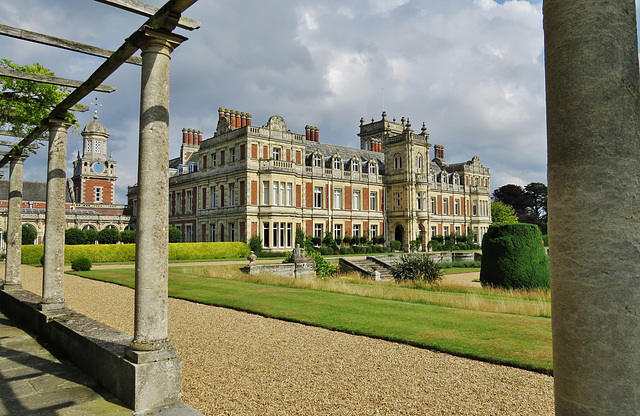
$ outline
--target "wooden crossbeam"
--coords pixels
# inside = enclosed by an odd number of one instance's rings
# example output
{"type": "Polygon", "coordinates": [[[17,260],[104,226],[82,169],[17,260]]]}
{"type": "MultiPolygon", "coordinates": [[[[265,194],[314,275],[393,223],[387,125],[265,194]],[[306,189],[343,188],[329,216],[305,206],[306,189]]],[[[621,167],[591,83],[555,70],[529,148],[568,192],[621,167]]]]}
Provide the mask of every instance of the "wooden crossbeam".
{"type": "MultiPolygon", "coordinates": [[[[0,146],[6,146],[11,147],[19,143],[5,140],[0,140],[0,146]]],[[[17,137],[13,132],[5,130],[0,130],[0,135],[13,137],[17,137]]],[[[36,148],[40,147],[38,143],[33,143],[26,147],[32,148],[36,148]]],[[[5,155],[8,151],[4,151],[5,155]]]]}
{"type": "MultiPolygon", "coordinates": [[[[113,54],[112,51],[68,40],[47,35],[0,24],[0,34],[11,37],[60,48],[103,58],[107,58],[113,54]]],[[[142,61],[140,57],[132,56],[126,60],[127,63],[141,65],[142,61]]]]}
{"type": "MultiPolygon", "coordinates": [[[[76,88],[83,84],[82,82],[63,78],[25,72],[12,69],[8,69],[0,68],[0,76],[3,76],[11,78],[32,81],[42,83],[76,88]]],[[[94,91],[110,93],[116,90],[116,87],[104,85],[99,85],[94,91]]]]}
{"type": "MultiPolygon", "coordinates": [[[[160,9],[156,7],[136,0],[94,0],[101,3],[113,6],[124,10],[142,15],[148,17],[153,16],[160,9]]],[[[189,30],[197,29],[201,26],[201,22],[182,16],[181,16],[178,22],[178,27],[189,30]]]]}
{"type": "MultiPolygon", "coordinates": [[[[55,107],[49,114],[49,118],[62,118],[68,110],[91,92],[133,55],[139,49],[128,39],[84,82],[55,107]]],[[[168,31],[170,32],[174,30],[178,21],[175,17],[199,0],[170,0],[152,16],[147,21],[140,29],[133,33],[131,37],[146,27],[168,31]]],[[[34,129],[23,139],[18,144],[22,147],[26,147],[41,136],[47,129],[46,119],[41,126],[34,129]]],[[[0,168],[8,163],[14,150],[0,159],[0,168]]]]}

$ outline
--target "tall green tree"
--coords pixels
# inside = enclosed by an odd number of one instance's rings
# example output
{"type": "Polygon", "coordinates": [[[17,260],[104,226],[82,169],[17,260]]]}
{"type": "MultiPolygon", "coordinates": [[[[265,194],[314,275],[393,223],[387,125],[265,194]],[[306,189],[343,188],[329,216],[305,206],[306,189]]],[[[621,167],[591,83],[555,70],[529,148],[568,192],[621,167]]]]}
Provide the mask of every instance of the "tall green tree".
{"type": "Polygon", "coordinates": [[[518,223],[518,217],[513,207],[502,202],[498,201],[491,202],[491,212],[492,222],[497,223],[518,223]]]}
{"type": "Polygon", "coordinates": [[[37,231],[32,227],[28,225],[24,224],[22,226],[22,245],[33,245],[35,240],[37,237],[37,231]]]}
{"type": "Polygon", "coordinates": [[[541,219],[546,217],[547,211],[547,198],[548,190],[546,185],[542,183],[538,182],[532,182],[525,186],[525,191],[530,197],[531,208],[532,212],[536,217],[541,219]]]}
{"type": "MultiPolygon", "coordinates": [[[[48,116],[51,109],[64,99],[68,92],[66,88],[52,85],[0,76],[0,125],[5,129],[10,130],[18,137],[24,137],[34,128],[40,126],[41,122],[48,116]]],[[[2,68],[43,75],[54,76],[53,72],[37,63],[21,66],[7,59],[0,59],[0,67],[2,68]]],[[[66,116],[69,121],[73,120],[72,115],[68,112],[66,116]]]]}

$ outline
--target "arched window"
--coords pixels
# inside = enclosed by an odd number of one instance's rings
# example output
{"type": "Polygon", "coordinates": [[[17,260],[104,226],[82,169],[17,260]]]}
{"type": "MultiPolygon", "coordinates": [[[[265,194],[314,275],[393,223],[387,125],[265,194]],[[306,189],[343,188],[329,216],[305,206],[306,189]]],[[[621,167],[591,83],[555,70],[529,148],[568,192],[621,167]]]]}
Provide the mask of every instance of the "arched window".
{"type": "Polygon", "coordinates": [[[423,168],[423,159],[422,154],[419,153],[416,157],[416,167],[418,170],[422,170],[423,168]]]}

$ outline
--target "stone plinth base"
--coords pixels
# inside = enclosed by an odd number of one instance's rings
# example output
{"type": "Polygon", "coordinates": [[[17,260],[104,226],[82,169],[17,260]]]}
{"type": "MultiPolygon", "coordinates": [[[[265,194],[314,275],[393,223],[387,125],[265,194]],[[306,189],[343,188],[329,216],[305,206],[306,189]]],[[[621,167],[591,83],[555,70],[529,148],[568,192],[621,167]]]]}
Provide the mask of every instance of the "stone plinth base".
{"type": "Polygon", "coordinates": [[[22,284],[20,283],[16,283],[4,282],[0,287],[1,290],[18,290],[23,289],[22,284]]]}
{"type": "Polygon", "coordinates": [[[137,351],[127,350],[126,354],[127,358],[123,364],[122,383],[122,390],[128,397],[127,404],[131,403],[131,407],[137,411],[156,408],[173,404],[180,402],[181,392],[182,360],[177,356],[175,348],[171,347],[162,351],[137,351]],[[166,358],[172,355],[172,358],[166,358]]]}
{"type": "Polygon", "coordinates": [[[40,297],[26,290],[3,291],[0,294],[0,307],[7,317],[19,323],[49,343],[56,349],[65,353],[73,363],[118,397],[124,403],[136,412],[153,411],[180,403],[182,363],[174,348],[170,346],[159,351],[132,351],[129,347],[132,341],[132,337],[74,311],[56,304],[57,308],[50,310],[39,310],[42,304],[40,297]]]}

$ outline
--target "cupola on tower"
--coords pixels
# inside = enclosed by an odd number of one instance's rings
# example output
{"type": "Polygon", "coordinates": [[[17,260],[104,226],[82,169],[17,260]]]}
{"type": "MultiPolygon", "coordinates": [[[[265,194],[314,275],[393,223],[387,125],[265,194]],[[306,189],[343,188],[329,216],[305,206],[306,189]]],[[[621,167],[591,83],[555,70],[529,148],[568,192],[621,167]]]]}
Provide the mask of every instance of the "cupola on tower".
{"type": "Polygon", "coordinates": [[[72,194],[74,202],[90,204],[115,204],[115,182],[117,178],[115,171],[116,163],[110,155],[107,159],[107,142],[109,135],[104,125],[97,121],[98,117],[96,112],[93,120],[85,126],[81,134],[83,138],[82,157],[78,151],[77,158],[74,162],[74,173],[72,179],[72,194]]]}

